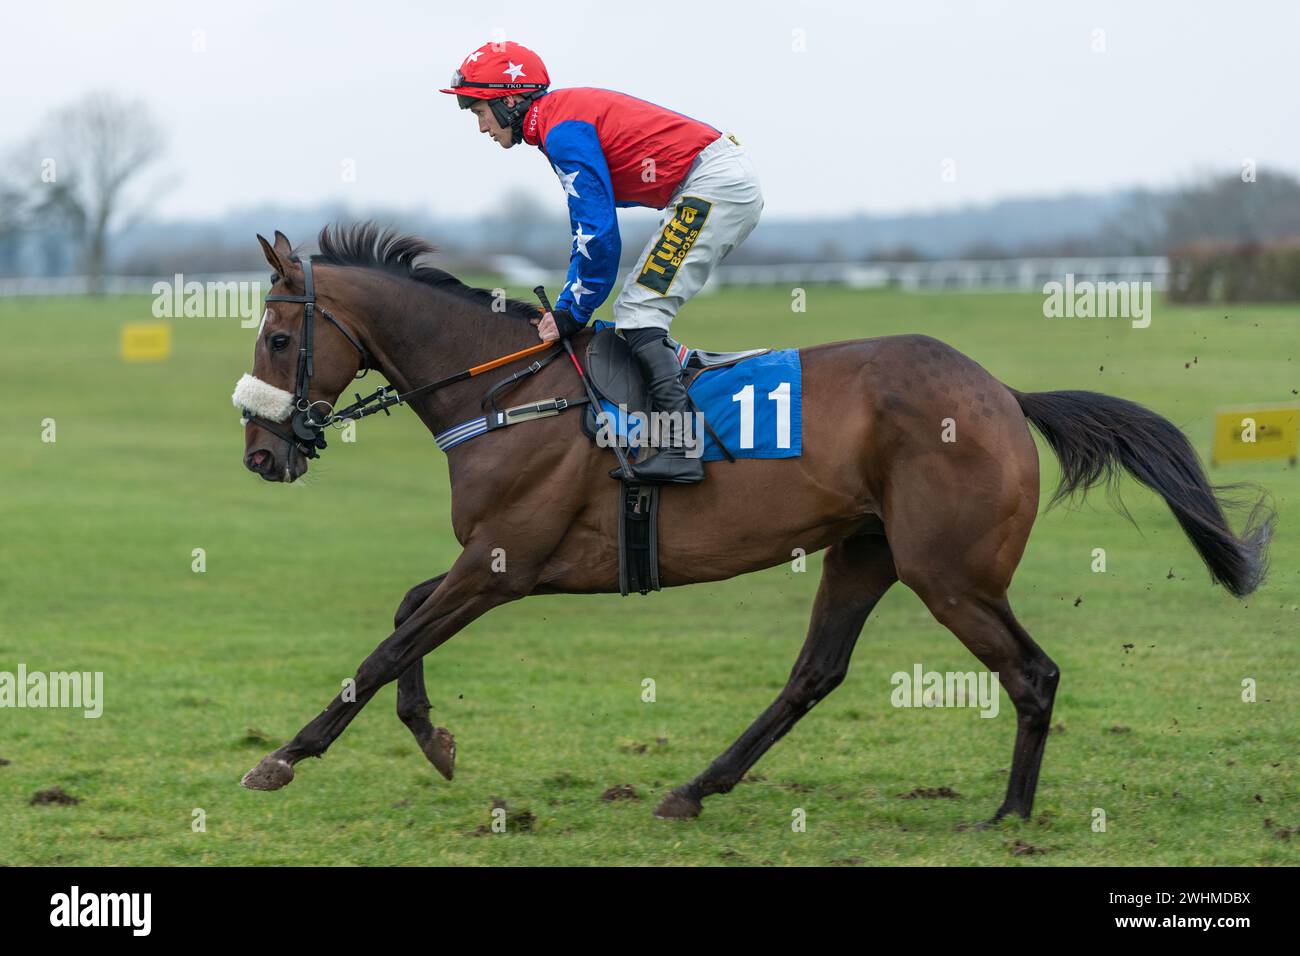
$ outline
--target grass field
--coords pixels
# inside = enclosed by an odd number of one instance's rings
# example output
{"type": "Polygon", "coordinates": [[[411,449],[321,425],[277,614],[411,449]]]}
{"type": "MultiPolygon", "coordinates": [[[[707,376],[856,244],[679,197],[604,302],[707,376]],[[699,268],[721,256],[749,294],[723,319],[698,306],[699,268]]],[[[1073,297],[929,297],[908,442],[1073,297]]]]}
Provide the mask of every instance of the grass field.
{"type": "MultiPolygon", "coordinates": [[[[995,720],[968,710],[893,709],[889,675],[910,669],[975,670],[979,663],[899,585],[869,619],[848,678],[728,795],[708,799],[698,821],[654,820],[656,799],[705,768],[779,692],[803,638],[820,563],[651,595],[533,598],[489,613],[425,661],[434,720],[455,732],[460,752],[455,782],[439,779],[395,716],[393,687],[383,690],[322,760],[299,765],[296,782],[276,794],[242,790],[239,776],[316,714],[383,636],[407,587],[448,567],[455,556],[445,461],[410,413],[363,422],[355,445],[333,444],[303,487],[268,486],[245,471],[231,385],[250,366],[252,335],[234,320],[176,319],[174,357],[162,364],[123,364],[116,355],[122,322],[149,320],[149,299],[0,301],[0,437],[0,671],[104,671],[106,704],[99,720],[61,709],[0,712],[0,864],[587,864],[1274,865],[1300,862],[1300,809],[1297,734],[1300,724],[1300,473],[1280,461],[1214,469],[1215,481],[1256,480],[1271,489],[1280,515],[1269,582],[1245,603],[1214,587],[1162,503],[1130,482],[1124,492],[1140,532],[1097,499],[1082,509],[1041,515],[1011,594],[1019,618],[1063,671],[1033,819],[982,832],[957,827],[989,816],[1003,797],[1016,719],[1006,696],[995,720]],[[531,830],[482,835],[495,796],[534,816],[531,830]],[[31,805],[32,794],[60,786],[76,805],[31,805]],[[634,786],[640,800],[602,802],[605,789],[634,786]],[[916,788],[945,788],[954,798],[904,798],[916,788]],[[1242,679],[1258,681],[1258,702],[1242,703],[1242,679]],[[643,678],[657,681],[657,703],[641,702],[643,678]],[[1107,573],[1089,570],[1096,547],[1107,550],[1107,573]],[[193,548],[206,549],[206,572],[191,571],[193,548]],[[44,418],[56,420],[57,442],[41,441],[44,418]],[[791,830],[794,810],[806,810],[806,832],[791,830]],[[1106,811],[1106,832],[1093,832],[1094,808],[1106,811]],[[204,810],[206,831],[192,831],[194,810],[204,810]]],[[[789,346],[918,330],[945,339],[1021,390],[1089,388],[1142,401],[1173,419],[1207,455],[1212,411],[1219,404],[1295,401],[1300,378],[1296,308],[1156,308],[1151,328],[1134,331],[1125,320],[1043,319],[1041,296],[871,293],[811,288],[806,314],[791,314],[788,290],[736,291],[698,298],[673,331],[698,347],[789,346]]],[[[1055,483],[1055,460],[1043,453],[1044,489],[1055,483]]]]}

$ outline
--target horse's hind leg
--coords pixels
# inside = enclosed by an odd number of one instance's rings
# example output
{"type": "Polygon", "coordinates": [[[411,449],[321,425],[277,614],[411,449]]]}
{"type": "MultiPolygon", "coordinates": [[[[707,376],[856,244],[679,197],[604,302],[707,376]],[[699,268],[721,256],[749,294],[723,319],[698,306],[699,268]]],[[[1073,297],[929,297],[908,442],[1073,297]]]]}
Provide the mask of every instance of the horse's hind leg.
{"type": "Polygon", "coordinates": [[[960,463],[936,457],[892,482],[901,492],[886,499],[885,520],[900,580],[919,595],[936,619],[947,627],[989,670],[997,673],[1017,712],[1017,731],[1007,795],[991,822],[1013,812],[1028,819],[1032,806],[1059,677],[1058,667],[1014,618],[1006,594],[1031,529],[1037,506],[1037,471],[1030,447],[1009,444],[1000,460],[974,455],[960,463]],[[960,492],[964,488],[981,488],[984,494],[977,501],[960,492]]]}
{"type": "Polygon", "coordinates": [[[887,539],[878,535],[866,535],[837,542],[827,552],[806,640],[785,687],[772,705],[720,756],[701,775],[667,795],[655,811],[657,817],[696,817],[701,809],[701,799],[712,794],[728,792],[777,740],[790,730],[803,715],[843,681],[856,641],[868,615],[897,577],[887,539]]]}
{"type": "MultiPolygon", "coordinates": [[[[428,716],[431,708],[425,685],[423,659],[413,663],[403,671],[397,682],[397,714],[414,736],[426,757],[444,778],[452,780],[456,750],[453,735],[445,728],[433,726],[428,716]]],[[[394,629],[400,628],[406,620],[432,593],[446,576],[445,572],[409,590],[397,611],[394,620],[394,629]]]]}
{"type": "Polygon", "coordinates": [[[1016,709],[1017,731],[1006,798],[989,823],[995,822],[1011,812],[1027,819],[1031,812],[1059,679],[1059,671],[1055,663],[1033,640],[1015,618],[1005,596],[990,598],[974,590],[961,591],[945,584],[937,589],[925,589],[921,594],[934,616],[958,637],[989,670],[996,673],[1016,709]]]}
{"type": "Polygon", "coordinates": [[[1002,680],[1017,709],[1018,726],[1011,773],[1006,798],[993,820],[1013,812],[1027,818],[1031,812],[1059,679],[1059,670],[1050,658],[1032,639],[1015,618],[1005,599],[994,610],[1016,642],[1018,667],[1015,681],[1002,680]],[[1013,694],[1011,687],[1014,682],[1016,689],[1013,694]]]}

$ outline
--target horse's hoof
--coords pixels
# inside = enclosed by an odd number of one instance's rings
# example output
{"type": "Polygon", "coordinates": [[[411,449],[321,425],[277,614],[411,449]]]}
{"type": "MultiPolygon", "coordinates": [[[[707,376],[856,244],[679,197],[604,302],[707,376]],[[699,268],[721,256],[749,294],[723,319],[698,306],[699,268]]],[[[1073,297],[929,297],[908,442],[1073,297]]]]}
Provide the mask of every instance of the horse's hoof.
{"type": "Polygon", "coordinates": [[[291,763],[279,757],[269,755],[263,759],[241,779],[241,785],[249,789],[267,791],[279,790],[293,780],[294,772],[291,763]]]}
{"type": "Polygon", "coordinates": [[[456,750],[454,738],[449,730],[437,726],[428,740],[422,744],[422,749],[425,755],[435,768],[448,782],[453,779],[456,750]]]}
{"type": "Polygon", "coordinates": [[[699,800],[693,797],[672,791],[661,801],[654,812],[655,817],[663,819],[690,819],[698,817],[703,809],[699,800]]]}

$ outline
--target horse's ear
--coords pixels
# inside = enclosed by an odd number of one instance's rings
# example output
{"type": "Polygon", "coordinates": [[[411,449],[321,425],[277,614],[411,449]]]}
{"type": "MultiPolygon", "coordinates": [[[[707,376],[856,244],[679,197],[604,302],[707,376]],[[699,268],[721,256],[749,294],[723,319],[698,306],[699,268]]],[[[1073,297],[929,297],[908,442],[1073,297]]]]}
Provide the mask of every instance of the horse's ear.
{"type": "Polygon", "coordinates": [[[283,261],[276,250],[264,237],[258,234],[257,237],[263,251],[266,260],[276,274],[283,277],[288,274],[287,262],[288,258],[287,255],[283,261]]]}
{"type": "Polygon", "coordinates": [[[292,245],[285,235],[276,229],[274,248],[286,263],[292,259],[293,255],[293,250],[292,245]]]}

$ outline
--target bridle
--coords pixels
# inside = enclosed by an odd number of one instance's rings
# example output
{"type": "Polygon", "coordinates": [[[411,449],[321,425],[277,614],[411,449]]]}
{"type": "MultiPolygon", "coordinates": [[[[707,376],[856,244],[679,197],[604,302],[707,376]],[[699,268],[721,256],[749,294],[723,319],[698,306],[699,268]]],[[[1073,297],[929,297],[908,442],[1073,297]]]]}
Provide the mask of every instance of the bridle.
{"type": "Polygon", "coordinates": [[[255,423],[270,433],[282,439],[309,459],[319,458],[319,450],[327,447],[323,431],[336,418],[330,403],[322,401],[312,402],[309,398],[309,390],[314,371],[314,314],[318,312],[337,329],[357,351],[361,359],[361,366],[355,378],[362,378],[371,368],[370,356],[362,344],[327,310],[316,302],[311,256],[301,259],[304,283],[304,295],[269,294],[264,298],[266,302],[278,301],[304,304],[304,315],[295,381],[293,405],[288,434],[280,430],[279,425],[245,411],[245,419],[255,423]],[[324,418],[318,416],[316,406],[325,406],[324,418]]]}
{"type": "MultiPolygon", "coordinates": [[[[330,402],[309,400],[309,391],[314,369],[314,314],[318,312],[337,329],[357,351],[362,364],[355,378],[360,379],[373,367],[370,355],[361,342],[316,301],[311,256],[301,259],[304,282],[304,295],[268,294],[264,300],[297,303],[304,305],[304,316],[288,434],[280,425],[243,408],[243,423],[251,422],[284,441],[308,459],[319,458],[319,451],[327,447],[323,430],[329,426],[344,427],[348,421],[356,421],[382,411],[387,416],[392,406],[405,404],[415,397],[435,391],[556,346],[556,342],[545,342],[497,358],[403,393],[388,385],[380,386],[364,399],[358,392],[355,403],[335,412],[330,402]],[[317,412],[317,405],[325,408],[323,415],[317,412]]],[[[489,391],[486,402],[500,389],[538,371],[561,353],[557,350],[545,360],[537,361],[489,391]]],[[[557,399],[556,412],[581,402],[557,399]]],[[[540,295],[547,312],[551,308],[539,286],[535,291],[540,295]]],[[[565,343],[571,359],[582,374],[571,348],[565,343]]],[[[513,424],[509,418],[503,417],[500,424],[513,424]]]]}

